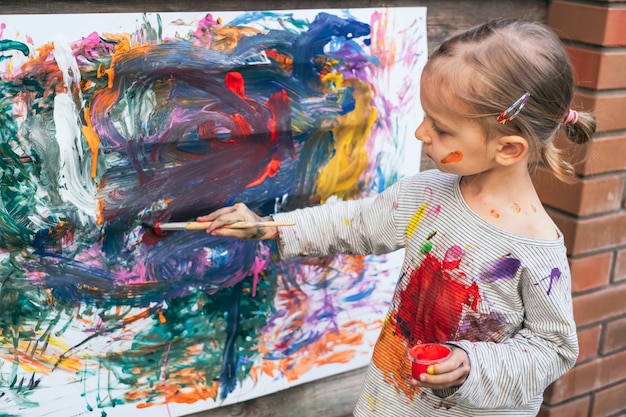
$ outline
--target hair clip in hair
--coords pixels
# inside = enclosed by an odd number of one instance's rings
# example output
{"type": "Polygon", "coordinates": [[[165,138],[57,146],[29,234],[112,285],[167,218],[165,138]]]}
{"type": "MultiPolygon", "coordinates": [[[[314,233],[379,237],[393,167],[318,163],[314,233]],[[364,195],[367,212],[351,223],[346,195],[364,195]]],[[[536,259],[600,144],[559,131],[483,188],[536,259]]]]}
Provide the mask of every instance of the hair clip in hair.
{"type": "Polygon", "coordinates": [[[527,92],[523,95],[508,108],[504,112],[500,114],[497,118],[498,123],[505,125],[507,124],[518,115],[527,102],[530,96],[530,92],[527,92]]]}
{"type": "Polygon", "coordinates": [[[578,119],[578,113],[576,110],[570,109],[569,108],[568,114],[563,122],[563,124],[573,124],[577,123],[578,119]]]}

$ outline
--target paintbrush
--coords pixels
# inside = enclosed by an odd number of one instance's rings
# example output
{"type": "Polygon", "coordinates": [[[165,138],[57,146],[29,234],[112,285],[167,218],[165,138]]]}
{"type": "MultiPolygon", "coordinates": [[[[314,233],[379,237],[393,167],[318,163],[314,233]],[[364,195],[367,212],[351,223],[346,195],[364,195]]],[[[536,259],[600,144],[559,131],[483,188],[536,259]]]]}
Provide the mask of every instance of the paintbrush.
{"type": "MultiPolygon", "coordinates": [[[[205,230],[210,226],[212,222],[171,222],[167,223],[157,222],[155,226],[155,233],[159,234],[165,231],[178,231],[201,230],[205,230]]],[[[294,226],[296,222],[261,221],[263,222],[238,222],[222,226],[225,228],[234,229],[242,229],[258,227],[269,227],[294,226]]]]}

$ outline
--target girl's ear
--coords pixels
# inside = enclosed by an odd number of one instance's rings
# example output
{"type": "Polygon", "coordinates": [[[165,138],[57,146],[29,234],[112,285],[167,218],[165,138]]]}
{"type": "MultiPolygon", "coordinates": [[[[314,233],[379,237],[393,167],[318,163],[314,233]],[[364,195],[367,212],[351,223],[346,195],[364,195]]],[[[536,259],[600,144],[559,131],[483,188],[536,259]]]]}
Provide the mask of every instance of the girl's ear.
{"type": "Polygon", "coordinates": [[[527,155],[529,146],[527,140],[520,136],[514,135],[510,135],[508,136],[503,136],[499,139],[496,151],[496,161],[500,164],[506,166],[512,165],[517,163],[524,159],[527,155]]]}

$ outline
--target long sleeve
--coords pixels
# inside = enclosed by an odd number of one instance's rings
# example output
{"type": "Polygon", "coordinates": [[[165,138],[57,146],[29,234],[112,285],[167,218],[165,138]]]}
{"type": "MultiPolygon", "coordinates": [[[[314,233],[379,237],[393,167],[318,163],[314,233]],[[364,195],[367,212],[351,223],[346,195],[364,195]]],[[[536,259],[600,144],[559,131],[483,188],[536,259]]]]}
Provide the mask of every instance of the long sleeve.
{"type": "Polygon", "coordinates": [[[400,186],[396,184],[377,196],[365,199],[346,201],[332,201],[322,205],[293,211],[288,213],[277,213],[272,216],[276,221],[296,221],[296,226],[287,228],[281,228],[278,247],[282,259],[298,256],[321,256],[340,253],[349,254],[383,254],[402,248],[404,244],[404,235],[396,225],[395,209],[397,202],[400,186]]]}

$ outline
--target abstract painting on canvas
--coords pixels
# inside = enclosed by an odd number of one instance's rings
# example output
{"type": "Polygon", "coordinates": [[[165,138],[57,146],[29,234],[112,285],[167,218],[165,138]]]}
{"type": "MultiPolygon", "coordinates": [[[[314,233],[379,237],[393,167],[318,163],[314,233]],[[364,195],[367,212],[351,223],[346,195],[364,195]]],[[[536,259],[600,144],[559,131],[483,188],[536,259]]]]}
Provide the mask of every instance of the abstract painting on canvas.
{"type": "Polygon", "coordinates": [[[250,399],[367,365],[396,281],[402,255],[370,256],[339,255],[322,258],[278,259],[275,244],[213,237],[201,231],[154,232],[157,221],[187,221],[230,203],[243,202],[261,214],[374,195],[419,168],[420,151],[412,132],[423,118],[419,104],[419,76],[427,57],[425,8],[375,8],[283,11],[22,15],[0,15],[0,415],[67,416],[95,412],[103,416],[182,415],[250,399]]]}

